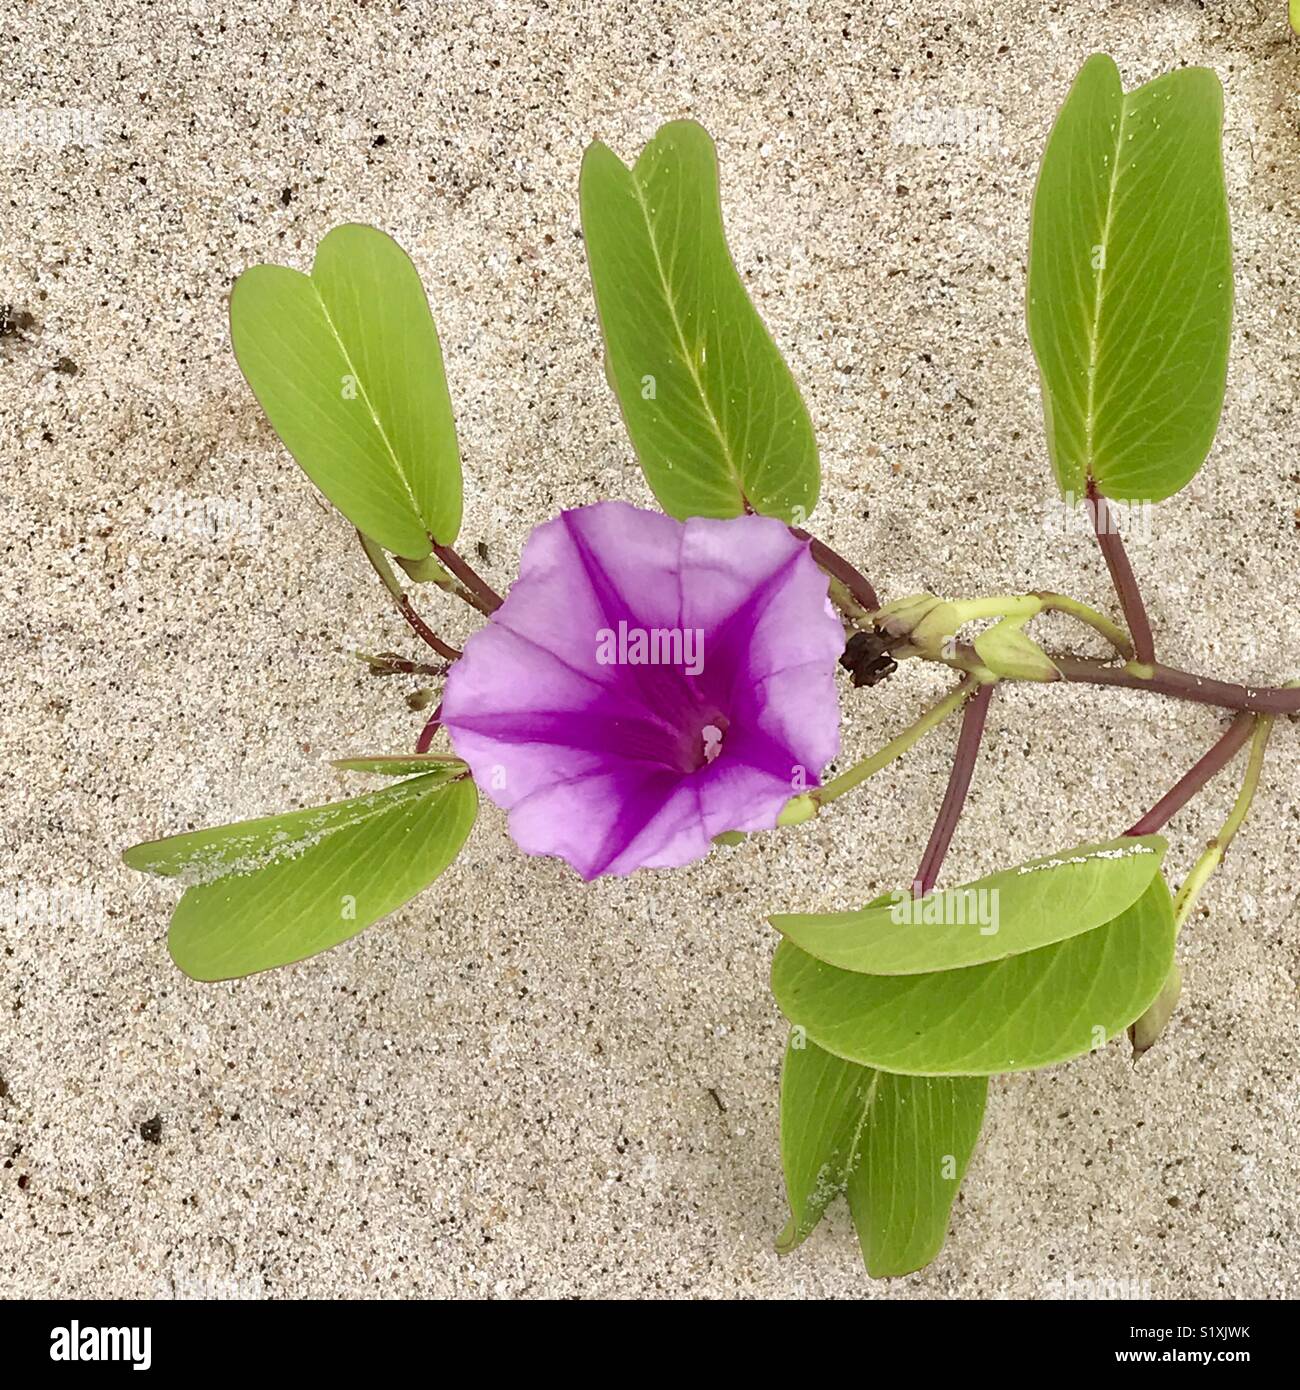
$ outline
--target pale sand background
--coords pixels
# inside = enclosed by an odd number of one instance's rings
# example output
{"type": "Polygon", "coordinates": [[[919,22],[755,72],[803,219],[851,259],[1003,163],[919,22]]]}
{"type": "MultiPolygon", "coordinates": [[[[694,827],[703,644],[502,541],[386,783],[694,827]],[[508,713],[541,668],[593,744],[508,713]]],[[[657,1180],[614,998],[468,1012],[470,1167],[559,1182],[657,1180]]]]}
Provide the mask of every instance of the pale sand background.
{"type": "MultiPolygon", "coordinates": [[[[3,469],[3,889],[0,994],[0,1293],[90,1295],[634,1295],[1037,1296],[1122,1279],[1157,1296],[1294,1295],[1297,1290],[1297,725],[1282,724],[1250,831],[1184,937],[1188,997],[1165,1043],[1134,1070],[1120,1045],[1055,1071],[999,1080],[946,1252],[924,1275],[870,1285],[842,1211],[788,1261],[770,1248],[784,1217],[775,1110],[783,1028],[766,990],[771,909],[850,905],[911,876],[938,798],[951,732],[809,830],[715,854],[692,872],[582,887],[562,865],[520,857],[491,807],[439,891],[319,961],[236,985],[200,987],[172,970],[163,943],[173,890],[125,872],[116,852],[133,839],[339,796],[364,784],[327,769],[327,755],[408,747],[419,725],[397,685],[365,678],[345,649],[411,645],[353,545],[265,426],[228,350],[225,303],[233,275],[260,259],[306,266],[318,237],[344,219],[386,227],[415,255],[441,328],[467,467],[466,545],[486,541],[491,579],[504,586],[529,527],[560,509],[610,495],[648,501],[605,384],[575,205],[580,151],[597,136],[630,157],[663,119],[698,116],[719,140],[731,241],[744,276],[806,392],[822,444],[826,486],[814,528],[868,570],[886,594],[1049,586],[1108,601],[1093,549],[1046,534],[1049,484],[1021,306],[1031,178],[1053,115],[1085,54],[1107,48],[1132,84],[1182,62],[1209,62],[1224,80],[1239,301],[1226,415],[1210,464],[1134,549],[1169,660],[1278,680],[1300,672],[1296,255],[1300,217],[1300,45],[1287,39],[1282,3],[647,6],[249,5],[220,10],[199,0],[41,8],[6,0],[0,299],[36,316],[24,339],[0,344],[3,469]],[[916,104],[932,124],[974,107],[985,123],[963,147],[900,140],[916,104]],[[70,148],[42,112],[81,108],[91,147],[70,148]]],[[[1000,695],[950,874],[1120,829],[1212,740],[1217,715],[1144,697],[1029,689],[1000,695]]],[[[934,673],[911,672],[851,699],[850,755],[883,740],[943,684],[934,673]]],[[[1229,802],[1232,778],[1176,826],[1173,866],[1181,873],[1229,802]]]]}

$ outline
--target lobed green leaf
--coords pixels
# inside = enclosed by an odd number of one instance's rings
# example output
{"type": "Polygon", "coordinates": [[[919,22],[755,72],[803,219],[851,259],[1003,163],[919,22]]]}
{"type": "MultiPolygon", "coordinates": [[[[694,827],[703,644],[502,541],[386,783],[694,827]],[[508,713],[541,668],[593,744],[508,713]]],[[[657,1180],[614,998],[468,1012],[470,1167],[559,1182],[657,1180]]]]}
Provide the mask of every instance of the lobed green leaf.
{"type": "Polygon", "coordinates": [[[279,265],[254,266],[239,277],[231,295],[231,338],[239,365],[276,431],[306,474],[355,527],[398,556],[418,561],[431,553],[431,537],[450,545],[459,531],[462,502],[459,451],[438,336],[417,271],[398,243],[373,227],[350,224],[335,228],[320,242],[310,276],[279,265]]]}
{"type": "Polygon", "coordinates": [[[207,981],[234,978],[303,959],[343,942],[407,902],[442,873],[460,851],[477,814],[477,792],[471,780],[451,781],[440,772],[412,778],[340,803],[183,834],[131,847],[122,856],[130,868],[181,878],[189,885],[173,916],[168,946],[179,969],[194,978],[207,981]]]}
{"type": "Polygon", "coordinates": [[[822,1047],[848,1061],[909,1075],[989,1075],[1046,1066],[1095,1050],[1139,1018],[1160,992],[1173,960],[1174,930],[1172,906],[1164,878],[1156,877],[1139,898],[1110,923],[1057,943],[988,963],[916,975],[886,976],[855,973],[830,966],[783,939],[772,963],[772,990],[782,1013],[822,1047]]]}
{"type": "Polygon", "coordinates": [[[594,142],[584,156],[580,185],[581,216],[598,312],[606,344],[606,370],[649,485],[665,511],[677,518],[739,516],[747,506],[802,526],[816,503],[819,487],[818,455],[810,419],[794,379],[758,315],[730,258],[722,222],[716,152],[708,133],[693,121],[663,125],[630,169],[605,145],[594,142]]]}
{"type": "Polygon", "coordinates": [[[837,1058],[810,1040],[792,1033],[783,1069],[781,1099],[781,1143],[791,1217],[777,1244],[786,1253],[805,1239],[836,1195],[847,1195],[867,1270],[873,1278],[908,1274],[928,1264],[942,1247],[952,1206],[982,1125],[988,1082],[984,1077],[911,1077],[879,1071],[837,1058]]]}
{"type": "Polygon", "coordinates": [[[1085,62],[1055,123],[1044,154],[1033,202],[1027,292],[1029,334],[1041,373],[1047,442],[1060,489],[1081,498],[1090,477],[1104,496],[1133,502],[1160,500],[1180,490],[1204,462],[1217,429],[1226,379],[1233,295],[1231,242],[1221,153],[1222,89],[1216,74],[1204,68],[1182,68],[1125,94],[1114,61],[1098,53],[1085,62]]]}
{"type": "Polygon", "coordinates": [[[848,971],[878,975],[911,975],[968,967],[1029,951],[1088,932],[1114,919],[1144,893],[1160,869],[1168,842],[1154,835],[1079,846],[916,899],[902,891],[857,912],[773,915],[770,923],[798,948],[822,961],[848,971]]]}
{"type": "Polygon", "coordinates": [[[340,770],[400,778],[415,775],[437,773],[442,781],[451,780],[468,772],[467,764],[453,754],[413,754],[409,755],[381,755],[336,759],[330,764],[340,770]]]}

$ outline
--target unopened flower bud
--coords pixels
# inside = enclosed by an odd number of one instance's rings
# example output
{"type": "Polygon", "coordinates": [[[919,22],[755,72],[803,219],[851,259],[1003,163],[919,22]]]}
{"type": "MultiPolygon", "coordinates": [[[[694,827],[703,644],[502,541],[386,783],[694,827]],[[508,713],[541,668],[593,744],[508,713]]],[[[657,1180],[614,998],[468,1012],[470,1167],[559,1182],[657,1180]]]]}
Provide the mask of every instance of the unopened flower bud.
{"type": "Polygon", "coordinates": [[[1180,968],[1174,963],[1159,994],[1146,1011],[1128,1030],[1134,1061],[1153,1046],[1167,1026],[1179,1000],[1182,982],[1180,968]]]}
{"type": "Polygon", "coordinates": [[[980,661],[999,677],[1039,681],[1052,681],[1060,678],[1060,672],[1040,646],[1024,633],[1022,619],[1005,619],[975,638],[974,646],[980,661]]]}
{"type": "Polygon", "coordinates": [[[880,608],[874,618],[877,628],[893,637],[906,639],[911,637],[913,629],[928,613],[941,604],[941,600],[930,594],[918,594],[891,601],[880,608]]]}

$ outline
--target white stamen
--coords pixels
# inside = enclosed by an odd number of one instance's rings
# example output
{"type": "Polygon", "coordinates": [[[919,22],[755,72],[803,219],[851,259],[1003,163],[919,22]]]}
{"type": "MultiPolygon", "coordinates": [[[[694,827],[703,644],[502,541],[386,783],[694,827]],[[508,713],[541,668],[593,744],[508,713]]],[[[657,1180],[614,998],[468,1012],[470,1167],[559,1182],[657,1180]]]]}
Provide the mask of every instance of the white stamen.
{"type": "Polygon", "coordinates": [[[711,724],[705,726],[702,730],[702,737],[704,745],[704,756],[706,764],[714,761],[720,755],[723,736],[722,731],[716,726],[711,724]]]}

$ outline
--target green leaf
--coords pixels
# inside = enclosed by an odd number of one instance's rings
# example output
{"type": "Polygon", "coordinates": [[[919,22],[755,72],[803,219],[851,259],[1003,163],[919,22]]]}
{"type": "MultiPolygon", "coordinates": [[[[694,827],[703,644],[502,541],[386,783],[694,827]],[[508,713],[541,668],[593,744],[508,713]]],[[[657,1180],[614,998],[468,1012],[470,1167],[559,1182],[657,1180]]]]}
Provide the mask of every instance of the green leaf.
{"type": "Polygon", "coordinates": [[[902,1275],[927,1265],[943,1246],[950,1210],[974,1149],[984,1112],[988,1081],[982,1077],[911,1077],[890,1074],[843,1061],[794,1032],[787,1048],[781,1090],[781,1143],[791,1217],[777,1244],[781,1254],[793,1249],[807,1236],[836,1195],[846,1192],[868,1271],[874,1278],[902,1275]]]}
{"type": "Polygon", "coordinates": [[[597,307],[606,343],[606,374],[617,394],[631,439],[650,486],[665,511],[674,516],[732,517],[750,507],[801,526],[816,504],[819,486],[818,456],[810,419],[794,380],[750,300],[728,253],[721,215],[716,152],[707,131],[692,121],[663,125],[630,170],[600,142],[588,147],[581,172],[581,215],[597,307]]]}
{"type": "Polygon", "coordinates": [[[911,975],[968,967],[1030,951],[1090,931],[1113,920],[1145,892],[1159,871],[1168,842],[1154,835],[1075,847],[918,899],[903,891],[856,912],[773,915],[770,923],[802,951],[842,970],[877,975],[911,975]]]}
{"type": "Polygon", "coordinates": [[[985,964],[918,975],[882,976],[849,972],[823,963],[786,940],[777,948],[772,971],[772,989],[782,1013],[822,1047],[849,1061],[911,1075],[988,1075],[1047,1066],[1096,1049],[1140,1017],[1160,991],[1173,959],[1174,935],[1172,904],[1163,878],[1156,877],[1141,897],[1110,923],[1058,943],[985,964]]]}
{"type": "Polygon", "coordinates": [[[1300,0],[1289,0],[1289,14],[1291,26],[1296,33],[1300,35],[1300,0]]]}
{"type": "Polygon", "coordinates": [[[176,836],[131,847],[122,857],[130,867],[167,876],[181,876],[189,885],[173,916],[168,942],[174,961],[187,975],[200,980],[228,979],[300,960],[342,943],[411,899],[438,876],[458,854],[476,817],[477,792],[469,779],[449,783],[437,772],[336,804],[176,836]]]}
{"type": "Polygon", "coordinates": [[[781,1080],[780,1123],[781,1155],[791,1216],[775,1245],[780,1254],[790,1253],[810,1234],[834,1199],[846,1191],[849,1171],[855,1157],[858,1135],[873,1099],[875,1083],[883,1073],[842,1060],[816,1045],[797,1028],[788,1039],[781,1080]]]}
{"type": "Polygon", "coordinates": [[[414,755],[382,755],[332,760],[331,765],[341,770],[395,777],[405,777],[411,775],[437,773],[441,781],[451,780],[467,771],[467,764],[451,754],[418,754],[414,755]]]}
{"type": "Polygon", "coordinates": [[[239,365],[277,433],[309,477],[354,526],[397,555],[418,561],[431,553],[430,535],[443,545],[454,542],[461,520],[461,480],[459,452],[438,337],[417,271],[397,243],[376,228],[352,224],[337,227],[320,242],[310,276],[278,265],[256,265],[240,276],[231,295],[231,336],[239,365]]]}
{"type": "Polygon", "coordinates": [[[876,1093],[860,1143],[860,1156],[849,1175],[847,1196],[867,1269],[872,1278],[900,1276],[919,1270],[937,1256],[946,1237],[949,1214],[973,1152],[983,1120],[988,1084],[986,1077],[912,1077],[879,1072],[876,1093]]]}
{"type": "Polygon", "coordinates": [[[1125,95],[1114,61],[1099,53],[1085,63],[1059,115],[1044,154],[1033,203],[1028,272],[1028,328],[1042,380],[1046,433],[1060,490],[1082,497],[1090,475],[1105,496],[1128,501],[1158,501],[1178,491],[1200,468],[1212,444],[1222,406],[1229,348],[1233,285],[1230,234],[1221,154],[1222,88],[1209,69],[1189,68],[1167,74],[1125,95]]]}

